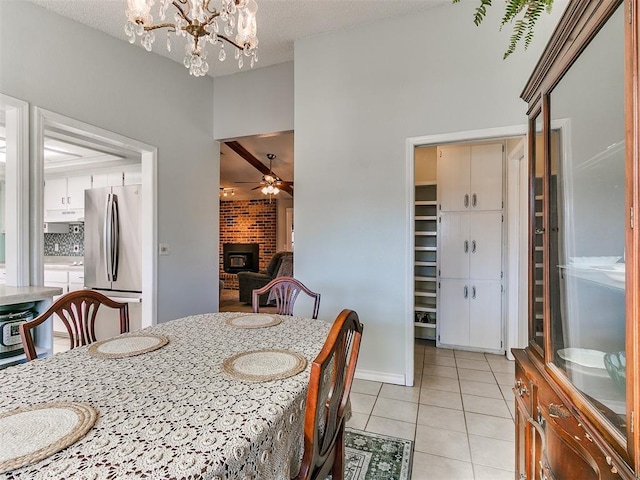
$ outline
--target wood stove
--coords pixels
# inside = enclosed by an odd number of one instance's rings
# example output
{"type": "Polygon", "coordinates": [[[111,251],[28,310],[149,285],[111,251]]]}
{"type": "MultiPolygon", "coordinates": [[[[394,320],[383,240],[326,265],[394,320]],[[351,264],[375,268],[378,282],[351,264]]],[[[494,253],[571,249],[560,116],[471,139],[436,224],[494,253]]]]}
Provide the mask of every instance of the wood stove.
{"type": "Polygon", "coordinates": [[[243,271],[248,271],[259,272],[259,244],[255,243],[225,243],[223,246],[223,270],[227,273],[237,273],[243,271]]]}

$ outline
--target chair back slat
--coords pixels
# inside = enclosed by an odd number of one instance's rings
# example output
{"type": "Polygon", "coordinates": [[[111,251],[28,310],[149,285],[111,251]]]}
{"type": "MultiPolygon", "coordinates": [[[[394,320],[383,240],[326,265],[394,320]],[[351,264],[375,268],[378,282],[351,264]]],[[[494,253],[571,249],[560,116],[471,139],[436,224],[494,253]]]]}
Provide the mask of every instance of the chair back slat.
{"type": "Polygon", "coordinates": [[[330,472],[334,480],[342,480],[344,471],[344,442],[345,412],[356,366],[363,328],[356,313],[351,310],[343,310],[338,316],[332,327],[321,351],[312,363],[305,415],[304,438],[304,451],[301,468],[296,480],[324,479],[330,472]]]}
{"type": "Polygon", "coordinates": [[[70,335],[70,349],[93,343],[97,340],[95,332],[96,315],[101,305],[119,310],[120,318],[120,333],[127,333],[129,329],[129,323],[128,304],[115,301],[94,290],[79,290],[63,295],[50,306],[47,310],[31,321],[20,324],[19,328],[26,356],[29,362],[37,357],[31,330],[41,324],[54,315],[58,315],[70,335]]]}
{"type": "Polygon", "coordinates": [[[252,305],[254,313],[259,313],[259,297],[269,292],[275,301],[277,314],[292,316],[296,300],[301,291],[314,299],[314,306],[312,318],[316,319],[319,311],[320,298],[320,294],[313,292],[298,280],[292,277],[286,277],[282,276],[274,279],[262,288],[253,290],[252,295],[252,305]]]}

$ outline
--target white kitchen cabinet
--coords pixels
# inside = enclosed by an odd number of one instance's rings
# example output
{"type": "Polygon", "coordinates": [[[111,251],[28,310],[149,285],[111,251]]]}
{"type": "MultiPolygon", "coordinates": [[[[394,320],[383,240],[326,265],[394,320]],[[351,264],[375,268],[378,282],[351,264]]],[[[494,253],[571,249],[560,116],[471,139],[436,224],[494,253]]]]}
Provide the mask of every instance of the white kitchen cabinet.
{"type": "Polygon", "coordinates": [[[501,280],[502,276],[502,249],[503,213],[499,212],[450,213],[440,214],[440,265],[439,269],[440,277],[447,278],[468,278],[501,280]]]}
{"type": "Polygon", "coordinates": [[[75,270],[70,270],[68,273],[69,280],[68,287],[68,291],[70,292],[84,289],[84,271],[80,270],[81,271],[75,270]]]}
{"type": "Polygon", "coordinates": [[[66,200],[67,194],[67,178],[54,178],[45,180],[44,199],[45,211],[50,210],[62,210],[67,208],[66,200]]]}
{"type": "Polygon", "coordinates": [[[142,178],[141,165],[138,165],[136,169],[125,170],[124,175],[124,185],[131,185],[142,184],[142,178]]]}
{"type": "Polygon", "coordinates": [[[82,220],[84,215],[84,190],[91,188],[91,175],[84,175],[61,178],[50,178],[45,180],[44,195],[44,212],[45,222],[60,221],[75,221],[82,220]]]}
{"type": "Polygon", "coordinates": [[[123,178],[124,176],[122,171],[117,171],[115,172],[109,172],[94,174],[92,176],[92,188],[99,188],[111,186],[123,186],[123,178]]]}
{"type": "Polygon", "coordinates": [[[100,173],[96,173],[92,175],[92,188],[98,188],[112,186],[118,186],[138,184],[142,183],[141,165],[132,165],[119,168],[117,170],[100,173]]]}
{"type": "Polygon", "coordinates": [[[437,176],[439,209],[443,212],[464,211],[502,210],[503,194],[503,143],[493,144],[443,146],[438,147],[437,158],[437,176]]]}
{"type": "MultiPolygon", "coordinates": [[[[69,291],[69,272],[66,270],[44,268],[44,284],[48,287],[57,287],[62,289],[62,294],[52,298],[54,302],[69,291]]],[[[62,321],[55,313],[53,316],[53,331],[56,333],[60,333],[67,334],[67,330],[62,321]]]]}
{"type": "Polygon", "coordinates": [[[439,312],[441,321],[439,323],[439,344],[462,347],[470,347],[488,350],[500,350],[502,346],[502,289],[501,282],[497,281],[469,279],[441,279],[439,283],[439,290],[438,294],[440,299],[439,312]]]}

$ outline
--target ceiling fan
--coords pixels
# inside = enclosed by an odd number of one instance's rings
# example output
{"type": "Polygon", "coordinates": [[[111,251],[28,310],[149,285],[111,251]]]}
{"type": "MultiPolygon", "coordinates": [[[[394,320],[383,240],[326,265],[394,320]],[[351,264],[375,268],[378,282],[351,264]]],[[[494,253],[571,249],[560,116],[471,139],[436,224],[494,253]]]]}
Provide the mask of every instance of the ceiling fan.
{"type": "MultiPolygon", "coordinates": [[[[271,152],[266,155],[269,160],[269,171],[263,174],[262,178],[258,185],[250,190],[261,189],[262,193],[269,196],[278,194],[283,189],[293,186],[293,182],[283,180],[273,173],[272,168],[272,162],[277,156],[271,152]]],[[[234,183],[256,183],[254,182],[237,182],[234,183]]]]}

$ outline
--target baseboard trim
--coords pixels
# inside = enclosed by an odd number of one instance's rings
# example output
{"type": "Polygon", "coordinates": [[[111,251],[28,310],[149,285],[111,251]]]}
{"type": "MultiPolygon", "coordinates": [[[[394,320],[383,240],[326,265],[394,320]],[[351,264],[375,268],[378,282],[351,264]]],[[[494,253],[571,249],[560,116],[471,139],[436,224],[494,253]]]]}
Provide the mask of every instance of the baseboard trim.
{"type": "Polygon", "coordinates": [[[401,374],[394,374],[383,372],[373,371],[360,369],[356,369],[355,378],[363,380],[368,380],[399,385],[405,385],[405,376],[401,374]]]}

